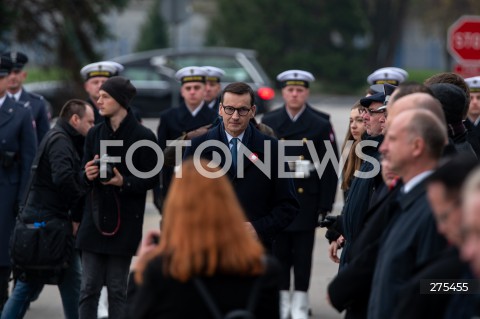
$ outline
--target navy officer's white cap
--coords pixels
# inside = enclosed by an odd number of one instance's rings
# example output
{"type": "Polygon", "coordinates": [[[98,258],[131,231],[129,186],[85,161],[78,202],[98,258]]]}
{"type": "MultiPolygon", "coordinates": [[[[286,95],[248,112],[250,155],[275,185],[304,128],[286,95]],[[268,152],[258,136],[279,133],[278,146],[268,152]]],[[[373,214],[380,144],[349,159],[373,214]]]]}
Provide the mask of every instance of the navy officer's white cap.
{"type": "Polygon", "coordinates": [[[405,81],[408,77],[408,72],[400,68],[394,67],[385,67],[379,69],[375,71],[367,77],[367,82],[372,85],[373,84],[382,84],[386,83],[398,86],[401,83],[405,81]]]}
{"type": "Polygon", "coordinates": [[[124,69],[123,65],[116,62],[110,61],[101,61],[99,62],[92,63],[83,67],[80,72],[85,81],[91,78],[96,77],[106,77],[110,78],[110,77],[118,75],[124,69]]]}
{"type": "Polygon", "coordinates": [[[315,80],[314,76],[309,72],[308,71],[298,70],[288,70],[279,74],[276,79],[280,83],[282,87],[284,87],[288,85],[298,85],[303,86],[308,88],[309,87],[309,83],[315,80]]]}
{"type": "Polygon", "coordinates": [[[225,71],[217,67],[211,66],[203,66],[202,68],[206,70],[207,74],[206,77],[206,81],[215,82],[220,82],[221,78],[225,75],[225,71]]]}
{"type": "Polygon", "coordinates": [[[185,67],[181,69],[176,72],[175,76],[182,84],[190,82],[200,82],[205,83],[207,74],[207,72],[203,67],[193,66],[188,66],[190,67],[185,67]]]}
{"type": "Polygon", "coordinates": [[[476,76],[474,77],[466,78],[465,81],[469,87],[471,93],[476,93],[480,92],[480,76],[476,76]]]}

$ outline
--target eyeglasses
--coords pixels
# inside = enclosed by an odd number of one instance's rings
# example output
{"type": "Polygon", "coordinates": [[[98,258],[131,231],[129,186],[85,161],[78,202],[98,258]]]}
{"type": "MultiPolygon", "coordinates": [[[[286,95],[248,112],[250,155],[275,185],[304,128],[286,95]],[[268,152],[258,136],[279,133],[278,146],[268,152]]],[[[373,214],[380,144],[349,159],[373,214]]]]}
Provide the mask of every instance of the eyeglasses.
{"type": "Polygon", "coordinates": [[[225,113],[228,115],[232,115],[237,111],[240,116],[245,116],[250,112],[251,108],[239,107],[241,108],[235,108],[231,106],[224,106],[222,105],[223,108],[225,113]]]}
{"type": "Polygon", "coordinates": [[[374,114],[384,114],[386,111],[386,109],[372,110],[374,109],[364,108],[360,108],[359,111],[360,114],[364,114],[368,112],[368,113],[370,116],[374,114]]]}

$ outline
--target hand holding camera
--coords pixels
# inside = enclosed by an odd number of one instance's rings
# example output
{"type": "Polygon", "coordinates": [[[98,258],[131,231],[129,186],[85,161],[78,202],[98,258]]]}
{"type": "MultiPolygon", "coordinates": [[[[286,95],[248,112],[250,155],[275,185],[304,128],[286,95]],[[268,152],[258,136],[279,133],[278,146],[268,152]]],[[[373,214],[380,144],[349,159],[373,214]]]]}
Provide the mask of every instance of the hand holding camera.
{"type": "Polygon", "coordinates": [[[104,153],[100,159],[96,158],[95,160],[94,158],[94,165],[95,165],[100,168],[99,169],[99,178],[100,182],[104,182],[104,183],[108,182],[115,176],[114,172],[114,168],[113,164],[108,161],[108,155],[104,153]]]}
{"type": "Polygon", "coordinates": [[[88,179],[90,181],[97,179],[105,185],[122,186],[123,184],[123,177],[120,173],[117,168],[115,168],[113,163],[110,162],[107,154],[104,154],[100,159],[98,155],[95,155],[94,159],[86,163],[85,168],[85,172],[88,179]]]}

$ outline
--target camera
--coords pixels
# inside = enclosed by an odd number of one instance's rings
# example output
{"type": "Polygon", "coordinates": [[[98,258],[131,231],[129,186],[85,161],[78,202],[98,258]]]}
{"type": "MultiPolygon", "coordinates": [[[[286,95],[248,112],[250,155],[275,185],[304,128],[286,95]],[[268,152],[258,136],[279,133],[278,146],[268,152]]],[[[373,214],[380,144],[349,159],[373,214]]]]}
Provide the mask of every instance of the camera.
{"type": "Polygon", "coordinates": [[[114,165],[108,161],[109,158],[107,154],[104,154],[101,158],[94,161],[94,165],[98,166],[99,168],[100,173],[98,179],[102,182],[107,182],[112,179],[115,175],[113,171],[114,165]]]}

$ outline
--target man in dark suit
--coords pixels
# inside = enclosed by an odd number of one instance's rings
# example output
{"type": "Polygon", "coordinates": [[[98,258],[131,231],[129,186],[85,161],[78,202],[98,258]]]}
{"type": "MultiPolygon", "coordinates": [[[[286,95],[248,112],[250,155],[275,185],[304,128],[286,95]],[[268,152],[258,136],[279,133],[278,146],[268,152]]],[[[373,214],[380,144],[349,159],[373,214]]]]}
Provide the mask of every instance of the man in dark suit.
{"type": "Polygon", "coordinates": [[[283,172],[289,171],[287,165],[278,159],[278,141],[259,132],[249,120],[255,116],[254,92],[248,85],[242,82],[236,82],[228,85],[224,90],[222,94],[219,113],[222,118],[222,122],[211,129],[205,134],[193,139],[190,146],[185,151],[185,156],[203,157],[216,162],[223,168],[222,172],[228,174],[248,220],[246,227],[259,238],[267,249],[271,248],[276,235],[291,223],[298,213],[299,206],[292,179],[279,174],[279,165],[284,165],[283,172]],[[200,146],[202,151],[196,152],[200,146]],[[266,169],[261,165],[265,163],[266,169]]]}
{"type": "Polygon", "coordinates": [[[298,159],[291,163],[300,177],[294,179],[295,188],[300,204],[299,214],[291,224],[277,236],[273,249],[274,254],[280,262],[282,267],[281,296],[281,318],[289,318],[296,319],[308,317],[308,291],[310,279],[315,233],[319,218],[322,219],[332,208],[335,198],[338,179],[331,161],[322,172],[321,178],[317,173],[313,164],[320,165],[321,161],[332,155],[337,162],[337,147],[333,130],[329,121],[315,112],[307,102],[309,94],[309,84],[314,80],[314,76],[309,72],[300,70],[289,70],[278,74],[277,79],[282,85],[282,95],[285,103],[284,107],[264,115],[261,122],[273,128],[279,139],[297,141],[299,145],[286,148],[286,155],[298,159]],[[294,278],[294,293],[290,295],[290,274],[293,267],[294,278]],[[319,159],[313,157],[308,147],[307,142],[312,142],[319,159]],[[306,174],[301,174],[304,166],[308,167],[306,174]]]}
{"type": "Polygon", "coordinates": [[[2,56],[0,59],[0,193],[3,197],[0,201],[0,313],[8,297],[8,285],[10,273],[9,241],[15,222],[15,217],[18,212],[18,208],[23,198],[23,194],[28,181],[31,166],[36,150],[37,142],[31,112],[21,104],[16,102],[7,96],[7,91],[8,75],[12,69],[12,65],[11,60],[7,57],[2,56]]]}
{"type": "MultiPolygon", "coordinates": [[[[176,78],[181,82],[181,95],[183,99],[178,108],[170,108],[160,114],[159,124],[157,130],[157,135],[158,143],[162,150],[165,150],[168,140],[174,140],[187,133],[213,123],[218,116],[217,111],[209,108],[205,102],[206,88],[206,80],[207,72],[203,67],[191,66],[180,69],[176,74],[176,78]]],[[[168,192],[168,188],[172,178],[173,171],[173,167],[163,167],[161,174],[160,190],[154,191],[154,203],[160,211],[163,200],[168,192]]]]}
{"type": "Polygon", "coordinates": [[[8,96],[31,110],[32,116],[35,122],[38,145],[40,143],[46,133],[50,128],[50,121],[51,114],[50,114],[43,96],[34,93],[28,92],[23,88],[23,84],[27,77],[27,73],[24,69],[25,64],[28,62],[28,57],[23,53],[15,51],[3,53],[4,56],[9,57],[12,62],[12,71],[8,77],[8,96]]]}
{"type": "MultiPolygon", "coordinates": [[[[399,200],[400,213],[383,233],[374,272],[368,310],[368,318],[376,319],[392,317],[394,309],[402,283],[406,282],[414,274],[414,269],[425,262],[444,248],[446,243],[444,238],[437,232],[434,218],[426,194],[425,180],[437,165],[447,141],[445,126],[431,111],[417,109],[403,111],[394,117],[388,125],[385,139],[380,147],[380,151],[392,170],[396,172],[402,179],[404,183],[399,200]]],[[[408,98],[408,96],[395,101],[394,104],[408,98]]]]}

